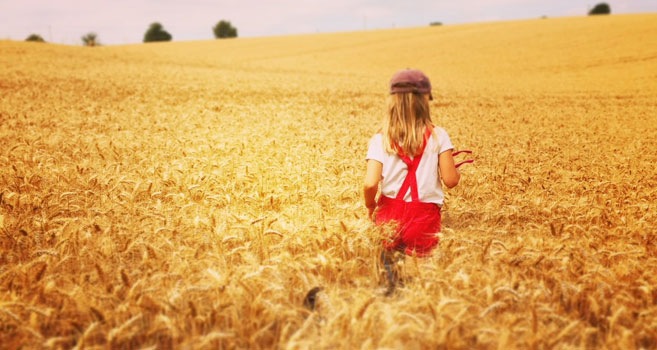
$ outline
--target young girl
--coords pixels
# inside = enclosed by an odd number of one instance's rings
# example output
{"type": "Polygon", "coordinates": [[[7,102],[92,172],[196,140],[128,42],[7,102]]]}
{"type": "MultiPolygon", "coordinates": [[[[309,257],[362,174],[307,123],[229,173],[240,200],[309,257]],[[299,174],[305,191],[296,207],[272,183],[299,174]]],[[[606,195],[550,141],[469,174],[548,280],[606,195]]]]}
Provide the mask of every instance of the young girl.
{"type": "Polygon", "coordinates": [[[441,228],[441,218],[440,211],[444,198],[441,181],[449,188],[456,186],[461,176],[455,165],[452,154],[453,146],[445,130],[434,126],[430,117],[429,100],[432,100],[430,80],[419,70],[402,70],[393,75],[390,82],[390,95],[388,112],[385,116],[382,129],[371,139],[367,156],[367,169],[364,187],[364,199],[371,218],[379,225],[393,221],[397,223],[396,235],[391,239],[383,244],[388,251],[403,251],[408,255],[427,256],[438,243],[437,235],[441,228]],[[375,198],[381,181],[381,194],[377,202],[375,198]]]}

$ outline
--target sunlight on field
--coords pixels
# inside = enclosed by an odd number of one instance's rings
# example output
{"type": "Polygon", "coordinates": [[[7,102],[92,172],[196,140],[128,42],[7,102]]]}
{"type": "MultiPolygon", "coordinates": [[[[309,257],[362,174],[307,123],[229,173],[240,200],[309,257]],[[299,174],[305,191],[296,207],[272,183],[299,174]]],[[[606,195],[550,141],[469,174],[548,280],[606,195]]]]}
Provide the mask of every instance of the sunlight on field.
{"type": "Polygon", "coordinates": [[[24,348],[352,349],[398,348],[413,349],[657,349],[657,209],[657,14],[551,19],[347,33],[88,48],[0,40],[0,344],[6,349],[24,348]],[[368,222],[360,191],[368,140],[378,128],[384,110],[388,79],[396,70],[408,67],[424,69],[434,84],[433,119],[448,131],[456,148],[474,150],[475,164],[463,167],[461,185],[447,192],[441,243],[431,258],[405,260],[405,285],[390,297],[383,296],[385,283],[379,263],[381,233],[368,222]],[[316,285],[324,288],[312,313],[302,306],[305,294],[316,285]]]}

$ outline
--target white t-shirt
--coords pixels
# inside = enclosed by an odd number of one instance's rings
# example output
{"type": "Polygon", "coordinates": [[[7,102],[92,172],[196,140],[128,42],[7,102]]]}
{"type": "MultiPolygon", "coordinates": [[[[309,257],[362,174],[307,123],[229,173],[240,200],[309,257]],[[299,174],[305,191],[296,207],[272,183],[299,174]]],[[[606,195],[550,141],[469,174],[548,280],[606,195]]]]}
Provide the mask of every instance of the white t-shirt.
{"type": "MultiPolygon", "coordinates": [[[[429,138],[416,172],[419,198],[421,202],[426,202],[435,203],[442,207],[444,200],[444,196],[441,183],[438,164],[439,158],[439,154],[454,148],[446,131],[436,126],[433,131],[433,135],[429,138]]],[[[382,173],[381,194],[391,198],[396,198],[408,172],[408,168],[406,164],[396,153],[390,154],[385,151],[382,138],[382,134],[378,133],[372,137],[369,144],[369,148],[366,159],[370,159],[375,160],[383,164],[382,173]]],[[[408,191],[405,195],[404,200],[408,202],[412,201],[410,186],[408,191]]]]}

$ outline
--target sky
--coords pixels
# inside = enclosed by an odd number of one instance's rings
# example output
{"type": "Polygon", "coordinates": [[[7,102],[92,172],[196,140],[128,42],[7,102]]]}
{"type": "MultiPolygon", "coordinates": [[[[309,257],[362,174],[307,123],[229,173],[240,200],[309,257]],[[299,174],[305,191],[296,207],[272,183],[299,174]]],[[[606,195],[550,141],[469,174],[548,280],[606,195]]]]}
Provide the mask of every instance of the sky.
{"type": "MultiPolygon", "coordinates": [[[[99,42],[106,45],[140,43],[150,23],[160,22],[166,31],[172,34],[174,41],[201,40],[213,39],[212,27],[220,20],[230,21],[238,30],[238,37],[253,37],[350,31],[423,26],[435,21],[450,24],[536,18],[543,16],[554,17],[585,15],[599,1],[583,0],[340,0],[285,0],[271,1],[243,0],[237,1],[215,0],[0,0],[0,39],[23,40],[33,33],[39,34],[48,42],[81,46],[81,36],[90,32],[97,33],[99,42]]],[[[657,0],[615,0],[606,2],[611,6],[612,14],[657,12],[657,0]]]]}

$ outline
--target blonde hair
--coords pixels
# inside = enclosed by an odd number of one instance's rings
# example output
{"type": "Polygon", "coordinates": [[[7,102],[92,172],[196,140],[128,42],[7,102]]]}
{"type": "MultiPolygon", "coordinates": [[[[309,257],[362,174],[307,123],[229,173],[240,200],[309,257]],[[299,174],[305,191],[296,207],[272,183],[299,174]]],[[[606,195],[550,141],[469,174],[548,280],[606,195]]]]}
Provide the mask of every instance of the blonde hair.
{"type": "Polygon", "coordinates": [[[389,98],[388,111],[383,121],[382,133],[383,137],[384,149],[389,153],[398,153],[398,150],[394,147],[394,143],[398,145],[405,155],[413,156],[419,153],[424,143],[424,136],[427,126],[433,126],[430,114],[428,95],[425,95],[409,92],[407,93],[401,93],[391,94],[389,98]]]}

